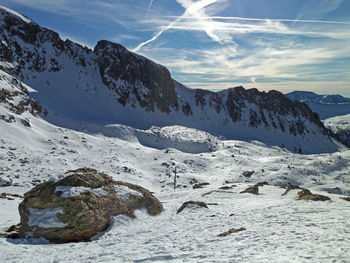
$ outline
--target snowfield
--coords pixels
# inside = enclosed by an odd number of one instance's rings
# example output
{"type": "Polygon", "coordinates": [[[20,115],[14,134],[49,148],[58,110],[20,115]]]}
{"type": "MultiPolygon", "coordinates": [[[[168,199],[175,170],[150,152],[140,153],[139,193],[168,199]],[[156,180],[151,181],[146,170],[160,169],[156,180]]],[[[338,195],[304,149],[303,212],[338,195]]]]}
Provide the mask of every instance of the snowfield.
{"type": "MultiPolygon", "coordinates": [[[[350,203],[341,197],[350,196],[350,150],[330,138],[326,130],[306,118],[298,120],[305,123],[306,136],[297,136],[272,127],[280,116],[270,117],[269,112],[261,110],[269,120],[253,129],[248,123],[253,112],[259,112],[258,104],[248,103],[242,108],[242,122],[229,122],[227,107],[215,109],[215,96],[207,95],[195,96],[195,92],[176,82],[174,90],[179,100],[179,111],[171,111],[167,114],[157,109],[147,112],[134,101],[124,106],[116,102],[118,95],[103,84],[94,52],[68,41],[69,51],[56,53],[51,42],[42,40],[38,54],[45,60],[57,64],[44,69],[31,70],[30,59],[21,71],[23,83],[8,73],[15,69],[16,63],[0,62],[0,234],[20,221],[18,210],[22,195],[40,183],[47,181],[57,181],[68,175],[67,171],[87,167],[106,173],[116,180],[136,184],[148,189],[163,203],[164,211],[158,216],[151,217],[143,210],[136,211],[136,220],[123,215],[114,216],[108,229],[94,237],[91,242],[51,244],[45,239],[35,239],[29,234],[26,239],[12,239],[0,238],[0,263],[19,262],[206,262],[309,262],[350,262],[350,203]],[[280,186],[291,184],[310,189],[313,193],[327,195],[332,200],[321,202],[297,200],[297,189],[281,196],[286,190],[280,186]],[[208,208],[192,205],[177,214],[177,210],[185,201],[206,201],[208,208]],[[240,192],[253,185],[265,181],[269,184],[259,187],[259,195],[240,192]],[[217,236],[231,229],[232,234],[225,236],[217,236]],[[69,52],[80,53],[80,58],[69,55],[69,52]],[[197,99],[202,99],[204,104],[198,105],[197,99]],[[319,154],[301,155],[296,152],[319,154]],[[217,135],[236,140],[227,140],[217,135]]],[[[29,224],[35,226],[66,227],[57,216],[62,209],[30,209],[29,224]]],[[[73,198],[87,192],[101,197],[107,193],[101,188],[60,186],[55,189],[64,198],[73,198]]],[[[9,14],[22,24],[33,25],[32,21],[16,12],[0,6],[0,12],[9,14]]],[[[37,48],[13,35],[13,39],[31,58],[37,48]]],[[[116,186],[117,194],[122,199],[140,193],[123,186],[116,186]]],[[[284,124],[294,123],[297,117],[291,114],[281,117],[284,124]]],[[[227,102],[230,90],[221,93],[216,98],[227,102]]],[[[338,105],[333,111],[349,111],[348,104],[338,105]]],[[[339,124],[340,119],[334,119],[326,124],[333,127],[339,124]]],[[[339,102],[340,97],[323,97],[333,103],[339,102]]],[[[119,89],[129,85],[114,79],[119,89]]],[[[139,90],[142,97],[147,87],[140,85],[139,90]]],[[[10,31],[4,31],[8,41],[10,31]]],[[[156,70],[163,69],[152,62],[156,70]]]]}
{"type": "MultiPolygon", "coordinates": [[[[260,142],[227,141],[209,137],[218,144],[216,150],[197,153],[183,152],[173,148],[151,147],[155,138],[144,136],[142,145],[134,136],[125,136],[140,131],[125,126],[119,134],[121,138],[80,132],[54,126],[39,118],[31,117],[31,128],[25,127],[19,120],[12,124],[0,120],[0,177],[12,180],[12,185],[0,188],[0,192],[23,194],[37,184],[47,180],[56,181],[63,177],[66,171],[82,167],[91,167],[108,174],[119,180],[135,183],[147,188],[162,202],[165,210],[161,215],[152,217],[142,210],[136,212],[137,219],[131,219],[124,216],[115,216],[109,229],[88,243],[48,244],[43,240],[15,240],[0,238],[0,262],[287,262],[349,262],[350,225],[348,219],[350,215],[350,202],[340,199],[341,195],[328,193],[324,190],[350,195],[350,151],[345,149],[331,154],[299,155],[277,147],[268,147],[260,142]],[[297,190],[292,190],[285,196],[280,195],[286,190],[278,187],[289,182],[307,188],[314,192],[329,196],[332,200],[323,202],[297,201],[297,190]],[[200,207],[187,208],[179,214],[175,213],[182,203],[189,200],[202,201],[211,204],[208,209],[200,207]],[[260,195],[240,194],[247,186],[266,180],[271,185],[259,187],[260,195]],[[248,229],[222,238],[217,235],[230,229],[244,227],[248,229]],[[224,192],[206,193],[224,186],[234,186],[224,192]],[[202,189],[192,189],[194,183],[210,183],[202,189]],[[177,170],[177,189],[173,189],[175,166],[177,170]],[[242,175],[246,171],[255,171],[250,177],[242,175]]],[[[19,222],[17,207],[21,199],[14,200],[0,199],[0,230],[4,231],[10,226],[19,222]]],[[[196,152],[199,148],[192,140],[205,135],[202,141],[207,142],[206,133],[192,129],[190,137],[179,127],[171,127],[158,134],[166,134],[162,138],[175,138],[196,152]]],[[[50,219],[45,219],[42,223],[55,223],[50,219]]],[[[22,117],[30,118],[29,113],[24,113],[22,117]]],[[[38,216],[33,219],[37,223],[38,216]]]]}

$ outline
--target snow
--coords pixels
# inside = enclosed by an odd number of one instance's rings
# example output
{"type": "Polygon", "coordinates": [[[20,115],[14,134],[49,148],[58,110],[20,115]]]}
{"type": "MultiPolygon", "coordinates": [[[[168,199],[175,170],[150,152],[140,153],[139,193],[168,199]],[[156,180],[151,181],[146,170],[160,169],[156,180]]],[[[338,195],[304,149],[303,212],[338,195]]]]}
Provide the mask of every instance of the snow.
{"type": "Polygon", "coordinates": [[[68,225],[65,224],[57,218],[57,214],[62,214],[64,213],[62,209],[58,208],[50,209],[39,209],[29,208],[29,213],[30,213],[28,221],[28,225],[31,226],[36,226],[44,228],[62,228],[68,225]]]}
{"type": "Polygon", "coordinates": [[[294,91],[285,95],[290,99],[305,102],[309,106],[312,111],[317,112],[322,120],[342,115],[350,114],[350,98],[345,98],[340,95],[321,95],[311,92],[299,91],[294,91]]]}
{"type": "Polygon", "coordinates": [[[24,16],[15,11],[4,6],[0,5],[0,9],[3,9],[9,13],[10,13],[15,16],[20,18],[23,22],[27,23],[31,23],[32,21],[24,16]]]}
{"type": "MultiPolygon", "coordinates": [[[[260,142],[247,142],[235,140],[221,140],[215,152],[190,153],[172,149],[159,149],[142,145],[138,140],[128,135],[137,133],[135,129],[125,126],[113,137],[100,134],[88,134],[52,125],[39,118],[32,118],[32,128],[28,129],[19,122],[13,123],[0,122],[0,172],[12,179],[14,185],[1,188],[3,192],[23,194],[41,181],[63,178],[64,172],[81,167],[91,167],[111,175],[114,179],[138,184],[150,190],[163,203],[164,211],[161,215],[153,217],[141,210],[135,211],[137,219],[115,216],[108,230],[95,238],[92,242],[55,245],[38,240],[20,240],[0,239],[1,262],[50,262],[55,260],[77,262],[148,262],[152,261],[195,262],[229,262],[234,260],[241,262],[347,262],[350,255],[348,248],[350,240],[348,219],[350,215],[350,203],[340,199],[341,195],[326,192],[338,186],[342,194],[350,194],[350,150],[345,150],[333,153],[308,155],[295,154],[277,147],[270,147],[260,142]],[[290,182],[308,188],[313,192],[328,195],[333,200],[324,202],[296,201],[296,190],[281,198],[284,189],[278,186],[290,182]],[[175,213],[182,203],[191,200],[218,204],[205,209],[186,209],[180,214],[175,213]],[[272,185],[259,188],[260,196],[238,193],[246,188],[259,181],[267,181],[272,185]],[[237,185],[231,189],[232,193],[203,195],[223,185],[237,185]],[[247,230],[222,238],[215,236],[229,229],[243,227],[247,230]],[[210,182],[205,188],[193,190],[191,182],[210,182]],[[177,189],[173,189],[173,167],[177,167],[177,189]],[[243,171],[255,171],[247,183],[243,171]]],[[[21,199],[11,200],[0,199],[0,226],[2,231],[20,221],[17,208],[21,199]]],[[[48,219],[40,219],[38,211],[31,212],[35,224],[64,225],[57,220],[56,214],[63,211],[48,211],[44,214],[48,219]]],[[[187,135],[171,127],[170,131],[185,142],[187,135]]],[[[204,135],[201,131],[191,130],[193,137],[204,135]]],[[[125,199],[133,191],[125,188],[125,199]]],[[[0,104],[1,111],[7,110],[0,104]]],[[[115,190],[120,194],[120,188],[115,190]]]]}
{"type": "MultiPolygon", "coordinates": [[[[313,125],[310,133],[301,138],[264,127],[253,129],[242,123],[228,124],[224,121],[226,112],[220,115],[212,108],[193,107],[193,117],[188,117],[172,112],[168,115],[156,111],[145,114],[142,108],[118,105],[112,91],[103,86],[97,68],[92,67],[93,55],[84,54],[86,68],[73,65],[71,59],[63,53],[56,58],[64,69],[60,72],[24,73],[31,97],[44,102],[50,113],[46,119],[33,117],[28,111],[16,116],[10,109],[8,103],[0,103],[0,115],[14,115],[16,122],[8,123],[0,119],[0,176],[12,180],[12,185],[0,188],[2,192],[22,195],[40,183],[62,179],[66,171],[88,166],[110,175],[116,180],[129,182],[149,189],[163,204],[165,211],[158,216],[150,216],[143,210],[135,211],[136,219],[120,216],[113,217],[109,228],[89,242],[62,244],[47,244],[41,240],[24,239],[16,240],[0,238],[0,262],[231,262],[349,262],[350,224],[350,203],[340,198],[350,194],[350,150],[336,145],[325,136],[318,136],[318,131],[313,125]],[[331,201],[321,202],[297,201],[296,189],[284,196],[280,196],[285,190],[280,185],[291,183],[331,197],[331,201]],[[201,209],[186,208],[182,213],[176,214],[177,209],[187,200],[218,204],[201,209]],[[271,185],[259,187],[260,195],[240,194],[242,190],[260,181],[266,181],[271,185]],[[248,230],[222,237],[217,235],[232,228],[244,227],[248,230]],[[223,185],[232,186],[231,193],[204,194],[217,189],[223,185]],[[302,146],[304,155],[284,149],[282,144],[291,149],[302,146]],[[193,183],[209,182],[203,189],[192,189],[193,183]],[[31,128],[24,127],[20,119],[31,118],[31,128]],[[254,171],[249,180],[242,175],[246,171],[254,171]],[[177,172],[177,186],[174,190],[174,173],[175,167],[177,172]],[[219,119],[223,122],[213,126],[213,120],[219,119]]],[[[22,199],[9,200],[0,198],[0,231],[4,232],[9,226],[19,223],[18,205],[22,199]]],[[[59,209],[31,209],[30,224],[48,227],[65,227],[56,215],[64,212],[59,209]]],[[[62,197],[69,198],[88,191],[101,196],[104,190],[67,186],[58,186],[55,191],[62,191],[62,197]]],[[[21,91],[12,81],[12,77],[0,70],[0,87],[12,91],[21,91]]],[[[176,88],[180,98],[196,106],[192,92],[178,84],[176,88]]],[[[123,198],[139,193],[127,187],[117,186],[116,193],[123,198]]],[[[45,45],[43,49],[49,58],[55,56],[51,47],[45,45]]],[[[26,95],[20,95],[12,101],[16,103],[26,95]]],[[[284,118],[286,122],[293,120],[291,116],[284,118]]],[[[20,43],[22,47],[32,48],[20,43]]]]}
{"type": "Polygon", "coordinates": [[[115,191],[117,194],[118,198],[122,199],[123,200],[128,199],[130,195],[134,195],[137,196],[142,197],[142,194],[134,190],[129,188],[129,187],[122,185],[116,185],[115,187],[115,191]]]}
{"type": "Polygon", "coordinates": [[[57,186],[55,190],[55,194],[57,192],[62,192],[60,195],[60,197],[65,198],[69,198],[76,197],[82,194],[83,193],[87,193],[89,192],[97,196],[102,197],[107,195],[107,192],[105,191],[101,188],[94,188],[94,189],[86,187],[81,186],[77,187],[71,186],[57,186]]]}

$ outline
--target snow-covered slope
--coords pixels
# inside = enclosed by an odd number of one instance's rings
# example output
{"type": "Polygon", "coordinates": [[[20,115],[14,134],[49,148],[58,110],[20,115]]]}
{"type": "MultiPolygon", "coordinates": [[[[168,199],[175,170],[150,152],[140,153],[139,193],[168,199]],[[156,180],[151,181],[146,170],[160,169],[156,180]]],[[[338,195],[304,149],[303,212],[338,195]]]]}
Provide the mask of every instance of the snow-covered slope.
{"type": "Polygon", "coordinates": [[[160,127],[178,125],[205,131],[217,136],[223,136],[229,139],[252,140],[259,140],[269,145],[283,146],[292,151],[301,151],[305,153],[332,152],[340,148],[330,139],[331,134],[305,104],[288,100],[280,92],[272,91],[267,93],[254,90],[246,90],[241,87],[234,88],[217,93],[201,90],[191,90],[172,79],[168,70],[164,67],[128,50],[120,45],[107,41],[99,41],[93,51],[68,40],[62,42],[57,33],[41,27],[32,21],[26,21],[15,13],[0,8],[0,69],[33,89],[28,95],[41,104],[48,112],[47,116],[41,116],[51,123],[64,127],[94,133],[100,132],[106,134],[106,127],[115,124],[121,124],[140,129],[148,129],[155,125],[160,127]]]}
{"type": "MultiPolygon", "coordinates": [[[[90,242],[63,244],[47,244],[45,240],[0,238],[0,262],[307,262],[348,262],[350,237],[349,232],[350,203],[339,197],[350,194],[350,152],[335,142],[328,142],[321,124],[304,104],[294,103],[275,92],[266,93],[238,88],[216,93],[199,90],[191,90],[174,81],[177,107],[171,94],[165,94],[165,105],[158,103],[170,86],[160,87],[154,95],[145,85],[147,76],[138,75],[120,85],[113,79],[105,85],[94,52],[67,41],[61,50],[51,40],[33,45],[23,41],[19,36],[2,29],[0,35],[3,40],[1,49],[0,94],[0,193],[7,193],[8,198],[0,198],[0,232],[19,222],[18,205],[22,200],[15,194],[21,195],[43,181],[55,181],[66,176],[65,171],[84,167],[90,167],[109,174],[115,179],[137,184],[147,188],[163,203],[164,212],[154,218],[141,211],[136,212],[137,220],[115,215],[111,227],[90,242]],[[286,190],[279,187],[289,183],[308,188],[313,192],[329,196],[332,201],[316,202],[296,200],[296,190],[285,196],[280,195],[286,190]],[[340,150],[332,153],[301,155],[282,147],[268,145],[277,144],[279,139],[291,148],[299,144],[312,152],[323,152],[329,145],[340,150]],[[192,207],[175,214],[182,203],[189,200],[202,201],[209,203],[209,209],[192,207]],[[259,188],[260,195],[240,194],[246,187],[265,180],[270,184],[259,188]],[[242,227],[247,229],[222,238],[217,235],[232,228],[242,227]],[[241,138],[248,141],[228,140],[212,135],[201,130],[211,131],[218,135],[241,138]],[[193,189],[193,184],[208,182],[204,188],[193,189]],[[21,49],[22,55],[14,55],[16,47],[21,49]],[[174,190],[174,168],[177,172],[176,186],[174,190]],[[227,192],[214,192],[224,186],[227,192]],[[267,142],[252,141],[251,138],[259,138],[267,142]],[[148,127],[152,123],[163,127],[148,127]],[[181,123],[189,127],[172,125],[181,123]]],[[[1,15],[11,16],[17,23],[36,24],[23,20],[17,13],[1,11],[1,15]]],[[[165,68],[152,64],[164,73],[154,78],[155,83],[167,82],[165,68]]],[[[113,63],[106,61],[108,76],[114,77],[113,63]]],[[[46,39],[51,31],[37,33],[46,39]]],[[[135,56],[121,48],[127,56],[135,56]]],[[[133,59],[145,60],[137,55],[133,59]]],[[[123,74],[128,78],[127,69],[123,74]]]]}
{"type": "Polygon", "coordinates": [[[295,91],[287,94],[286,95],[289,99],[303,102],[307,104],[311,109],[313,111],[319,114],[319,115],[322,120],[336,116],[350,114],[350,98],[346,98],[340,95],[319,95],[315,93],[311,92],[301,91],[295,91]]]}
{"type": "MultiPolygon", "coordinates": [[[[0,121],[0,177],[12,182],[12,186],[0,187],[0,193],[22,194],[41,182],[57,180],[65,176],[65,171],[83,167],[91,167],[108,174],[119,180],[136,183],[149,189],[162,201],[165,210],[160,216],[152,217],[141,211],[136,212],[137,220],[121,216],[113,217],[113,224],[91,242],[63,244],[48,244],[43,240],[23,239],[15,240],[0,238],[0,262],[175,262],[305,262],[347,262],[350,256],[348,245],[350,241],[349,232],[350,202],[340,199],[341,195],[350,195],[350,150],[330,154],[304,155],[295,154],[278,147],[269,147],[262,143],[226,140],[219,140],[200,131],[177,127],[153,128],[148,131],[143,131],[124,126],[109,127],[108,131],[114,131],[113,136],[93,135],[52,125],[39,116],[35,117],[29,108],[21,114],[12,112],[11,103],[0,103],[0,114],[14,116],[16,122],[0,121]],[[333,200],[324,202],[296,201],[296,190],[285,196],[280,196],[285,190],[278,186],[290,183],[309,188],[313,192],[328,195],[333,200]],[[216,142],[216,151],[204,151],[195,154],[165,147],[176,144],[194,146],[190,149],[199,149],[193,141],[208,143],[209,139],[216,142]],[[208,209],[192,207],[176,214],[182,203],[190,200],[203,201],[211,204],[208,209]],[[259,188],[260,196],[239,193],[248,186],[266,180],[270,185],[259,188]],[[222,237],[216,236],[228,229],[246,227],[245,231],[222,237]],[[205,182],[210,183],[205,188],[194,190],[192,185],[205,182]],[[205,194],[223,186],[230,187],[225,193],[216,192],[205,194]],[[174,167],[177,171],[177,186],[174,191],[174,167]],[[29,119],[31,127],[24,125],[20,119],[29,119]],[[141,144],[137,135],[139,131],[145,134],[141,144]],[[244,175],[244,171],[255,171],[249,178],[244,175]],[[153,145],[159,137],[159,144],[153,145]],[[339,193],[330,195],[327,191],[339,193]]],[[[0,198],[0,232],[19,222],[18,205],[21,199],[13,196],[14,201],[0,198]]],[[[24,100],[27,95],[16,90],[16,86],[12,86],[13,92],[19,92],[13,99],[24,100]]],[[[7,81],[1,83],[2,87],[11,83],[7,81]]],[[[12,78],[3,74],[2,80],[7,77],[12,78]]]]}
{"type": "Polygon", "coordinates": [[[324,122],[325,126],[332,130],[333,133],[338,135],[346,144],[349,148],[350,146],[350,114],[347,115],[339,116],[327,119],[324,122]]]}

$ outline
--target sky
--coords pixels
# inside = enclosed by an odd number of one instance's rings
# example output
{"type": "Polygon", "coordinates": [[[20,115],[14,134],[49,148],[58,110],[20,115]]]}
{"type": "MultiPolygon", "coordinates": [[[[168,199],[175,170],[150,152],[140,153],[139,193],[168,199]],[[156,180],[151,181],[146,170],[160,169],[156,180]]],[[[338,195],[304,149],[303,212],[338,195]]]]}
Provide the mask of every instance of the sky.
{"type": "Polygon", "coordinates": [[[340,94],[350,97],[350,0],[99,0],[0,0],[0,5],[13,9],[25,15],[44,27],[57,31],[63,39],[67,38],[93,48],[99,40],[104,39],[119,43],[131,50],[141,54],[167,67],[170,71],[173,78],[189,87],[216,90],[242,85],[246,88],[257,88],[261,90],[278,90],[285,93],[296,90],[313,91],[322,94],[340,94]]]}

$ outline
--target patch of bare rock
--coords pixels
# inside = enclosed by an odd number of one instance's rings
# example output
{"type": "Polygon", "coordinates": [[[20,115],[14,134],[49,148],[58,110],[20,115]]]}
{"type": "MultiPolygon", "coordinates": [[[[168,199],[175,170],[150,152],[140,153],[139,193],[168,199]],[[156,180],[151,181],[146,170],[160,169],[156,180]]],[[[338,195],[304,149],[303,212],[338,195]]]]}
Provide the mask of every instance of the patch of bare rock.
{"type": "Polygon", "coordinates": [[[183,211],[185,208],[194,206],[208,208],[207,204],[205,202],[195,201],[187,201],[186,203],[185,201],[177,211],[177,214],[183,211]]]}
{"type": "Polygon", "coordinates": [[[53,243],[61,243],[83,241],[88,241],[96,234],[107,229],[110,223],[110,216],[122,214],[134,218],[134,212],[136,209],[145,208],[150,215],[157,215],[162,212],[163,207],[159,200],[153,196],[151,192],[140,186],[120,181],[116,181],[106,174],[97,172],[96,170],[88,168],[81,168],[76,170],[68,172],[68,176],[57,182],[46,182],[40,184],[28,192],[24,194],[24,200],[19,206],[19,211],[21,219],[21,225],[18,233],[18,237],[23,238],[29,237],[40,238],[44,238],[53,243]]]}

